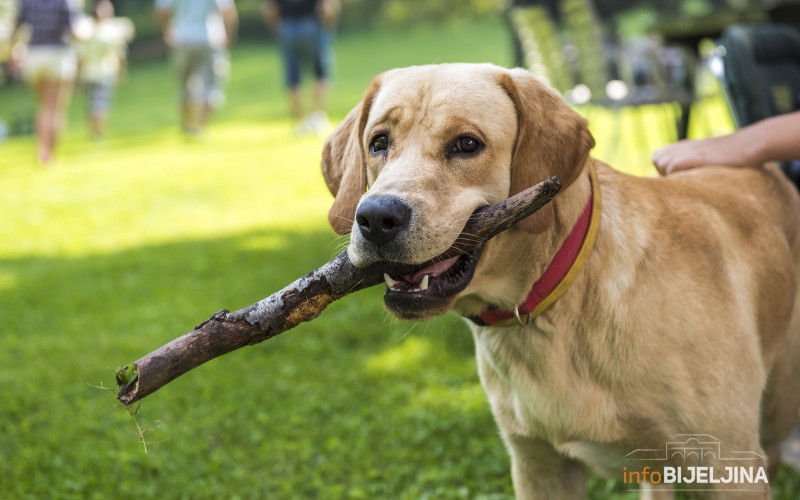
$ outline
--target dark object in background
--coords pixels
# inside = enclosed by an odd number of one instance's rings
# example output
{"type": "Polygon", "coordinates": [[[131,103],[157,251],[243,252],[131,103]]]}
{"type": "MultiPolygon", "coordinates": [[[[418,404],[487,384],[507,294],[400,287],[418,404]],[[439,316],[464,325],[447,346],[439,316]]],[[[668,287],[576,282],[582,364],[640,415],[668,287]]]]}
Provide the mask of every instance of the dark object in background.
{"type": "MultiPolygon", "coordinates": [[[[800,110],[800,32],[787,25],[777,24],[760,24],[756,25],[733,25],[726,29],[718,41],[716,55],[712,60],[712,70],[719,77],[736,126],[740,128],[773,116],[800,110]]],[[[800,160],[782,163],[783,171],[800,187],[800,160]]]]}
{"type": "Polygon", "coordinates": [[[722,63],[721,80],[731,107],[737,127],[743,127],[773,116],[790,112],[800,109],[800,33],[789,26],[777,24],[764,24],[760,25],[734,25],[724,31],[718,42],[718,55],[722,63]]]}

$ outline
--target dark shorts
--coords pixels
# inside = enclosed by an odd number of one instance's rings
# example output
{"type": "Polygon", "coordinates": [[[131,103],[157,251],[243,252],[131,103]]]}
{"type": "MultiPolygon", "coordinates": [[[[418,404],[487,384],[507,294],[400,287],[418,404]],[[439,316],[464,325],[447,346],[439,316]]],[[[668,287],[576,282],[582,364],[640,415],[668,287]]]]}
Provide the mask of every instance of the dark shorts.
{"type": "Polygon", "coordinates": [[[331,56],[331,34],[314,18],[310,18],[287,19],[282,22],[279,39],[285,68],[285,82],[288,87],[293,88],[299,85],[301,78],[301,68],[306,67],[311,67],[317,80],[325,80],[330,76],[331,56]]]}

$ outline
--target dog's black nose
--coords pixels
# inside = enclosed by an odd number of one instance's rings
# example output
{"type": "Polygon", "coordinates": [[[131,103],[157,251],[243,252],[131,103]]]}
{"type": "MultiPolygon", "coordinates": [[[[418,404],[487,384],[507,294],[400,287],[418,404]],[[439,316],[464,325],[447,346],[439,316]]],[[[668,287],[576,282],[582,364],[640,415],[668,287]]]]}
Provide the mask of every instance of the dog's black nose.
{"type": "Polygon", "coordinates": [[[409,223],[412,211],[410,207],[399,199],[389,196],[375,196],[367,198],[360,203],[356,213],[356,221],[359,229],[364,238],[374,243],[379,244],[387,243],[396,237],[409,223]]]}

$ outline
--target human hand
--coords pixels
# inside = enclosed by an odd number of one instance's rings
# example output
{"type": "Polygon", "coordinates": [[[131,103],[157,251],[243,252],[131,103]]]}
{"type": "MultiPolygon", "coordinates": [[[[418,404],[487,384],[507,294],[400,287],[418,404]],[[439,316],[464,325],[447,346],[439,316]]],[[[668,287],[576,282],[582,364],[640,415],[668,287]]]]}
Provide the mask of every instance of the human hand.
{"type": "Polygon", "coordinates": [[[730,135],[700,140],[684,140],[661,148],[653,153],[652,161],[661,175],[667,175],[682,170],[711,165],[722,165],[738,167],[757,165],[750,159],[748,143],[737,139],[734,135],[730,135]]]}

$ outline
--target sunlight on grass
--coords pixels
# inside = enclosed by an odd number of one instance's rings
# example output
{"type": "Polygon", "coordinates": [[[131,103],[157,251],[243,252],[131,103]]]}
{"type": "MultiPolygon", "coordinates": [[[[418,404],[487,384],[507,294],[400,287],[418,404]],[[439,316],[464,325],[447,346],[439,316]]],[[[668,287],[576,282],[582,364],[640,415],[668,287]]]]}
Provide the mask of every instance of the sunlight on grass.
{"type": "Polygon", "coordinates": [[[100,147],[87,142],[75,146],[49,171],[34,168],[24,175],[20,166],[3,181],[7,194],[0,199],[0,209],[9,215],[4,230],[11,243],[0,248],[0,255],[55,254],[76,256],[165,242],[238,233],[258,227],[272,226],[304,230],[324,228],[331,197],[324,185],[319,168],[321,139],[295,139],[288,124],[225,123],[214,127],[202,141],[188,142],[178,134],[152,134],[133,141],[121,139],[100,147]]]}
{"type": "Polygon", "coordinates": [[[420,409],[435,407],[439,408],[442,412],[447,414],[480,411],[485,407],[485,402],[487,397],[481,385],[477,384],[465,384],[456,386],[432,385],[421,390],[417,397],[413,402],[413,407],[420,409]]]}
{"type": "Polygon", "coordinates": [[[10,290],[14,288],[18,283],[18,279],[16,275],[11,273],[11,272],[0,270],[0,290],[10,290]]]}
{"type": "Polygon", "coordinates": [[[239,244],[239,249],[247,251],[254,251],[275,250],[286,246],[288,239],[281,235],[269,234],[257,234],[243,239],[239,244]]]}
{"type": "Polygon", "coordinates": [[[432,347],[430,341],[426,338],[418,338],[414,337],[389,348],[378,354],[369,358],[366,362],[367,368],[374,371],[383,373],[412,372],[423,368],[423,361],[430,354],[432,347]]]}

